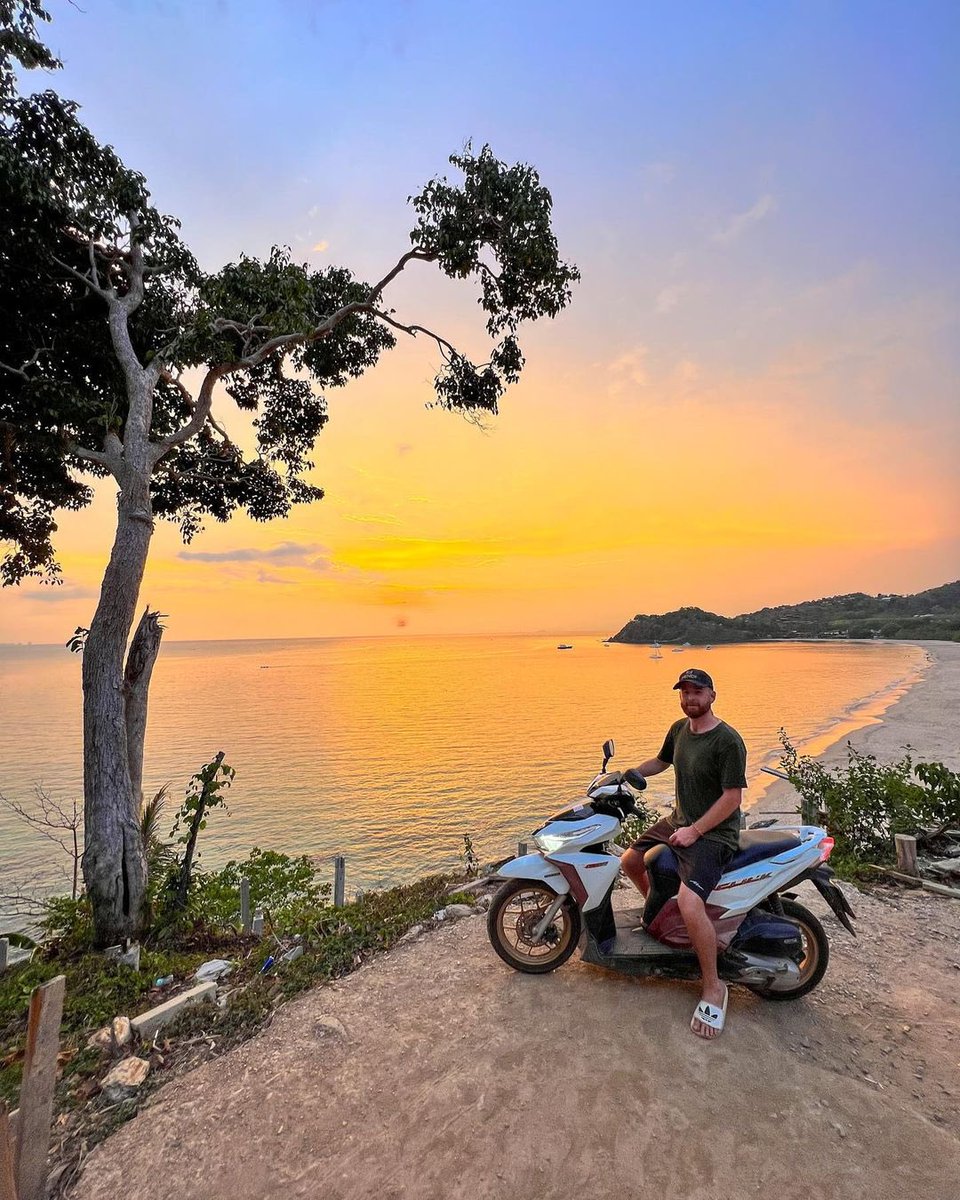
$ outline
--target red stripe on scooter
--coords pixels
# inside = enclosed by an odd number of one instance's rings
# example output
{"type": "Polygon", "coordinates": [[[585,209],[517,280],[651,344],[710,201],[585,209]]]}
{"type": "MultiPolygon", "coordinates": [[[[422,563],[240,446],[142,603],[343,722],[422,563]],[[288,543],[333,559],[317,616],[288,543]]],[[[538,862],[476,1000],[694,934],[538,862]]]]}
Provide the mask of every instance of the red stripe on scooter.
{"type": "Polygon", "coordinates": [[[558,868],[568,883],[571,893],[578,905],[582,906],[587,898],[587,891],[576,869],[569,863],[547,857],[547,861],[558,868]]]}

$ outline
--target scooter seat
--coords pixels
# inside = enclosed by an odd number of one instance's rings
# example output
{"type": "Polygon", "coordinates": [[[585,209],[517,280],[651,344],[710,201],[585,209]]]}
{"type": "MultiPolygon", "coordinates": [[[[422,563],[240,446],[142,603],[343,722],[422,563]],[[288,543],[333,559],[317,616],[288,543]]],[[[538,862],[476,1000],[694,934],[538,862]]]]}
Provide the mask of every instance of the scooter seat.
{"type": "Polygon", "coordinates": [[[795,849],[803,845],[797,836],[772,829],[767,830],[743,831],[739,835],[740,849],[724,869],[724,873],[731,872],[766,858],[772,858],[787,851],[795,849]]]}
{"type": "MultiPolygon", "coordinates": [[[[797,836],[780,831],[770,830],[742,831],[739,836],[740,848],[724,869],[725,874],[767,858],[771,858],[801,846],[801,841],[797,836]]],[[[669,846],[655,848],[658,852],[655,859],[649,866],[652,871],[670,874],[678,874],[677,862],[672,850],[669,846]]]]}

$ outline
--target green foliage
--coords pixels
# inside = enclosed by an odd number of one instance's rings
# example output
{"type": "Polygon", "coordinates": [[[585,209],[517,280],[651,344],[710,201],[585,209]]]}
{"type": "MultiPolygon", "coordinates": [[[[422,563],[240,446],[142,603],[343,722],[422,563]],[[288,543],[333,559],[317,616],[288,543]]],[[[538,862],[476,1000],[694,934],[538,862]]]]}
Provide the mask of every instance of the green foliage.
{"type": "Polygon", "coordinates": [[[217,872],[198,877],[193,907],[203,920],[215,926],[227,926],[238,924],[240,911],[240,879],[246,876],[250,883],[251,907],[266,909],[277,932],[292,932],[307,926],[326,910],[332,888],[318,879],[314,866],[306,855],[295,857],[274,851],[255,848],[244,862],[233,860],[217,872]]]}
{"type": "Polygon", "coordinates": [[[469,834],[463,833],[463,849],[460,856],[464,863],[465,871],[468,878],[473,878],[477,876],[479,872],[480,865],[478,857],[475,853],[472,840],[469,834]]]}
{"type": "Polygon", "coordinates": [[[921,763],[916,765],[915,772],[926,789],[926,804],[922,814],[925,823],[931,826],[941,826],[960,829],[960,774],[951,770],[942,763],[921,763]]]}
{"type": "Polygon", "coordinates": [[[686,607],[661,615],[638,614],[610,640],[629,643],[671,643],[716,644],[792,638],[923,638],[960,641],[960,585],[959,581],[912,595],[869,596],[859,593],[776,607],[728,618],[693,607],[686,607]]]}
{"type": "Polygon", "coordinates": [[[642,798],[635,798],[636,813],[630,816],[622,824],[620,833],[615,840],[615,844],[628,848],[657,818],[657,813],[648,806],[642,798]]]}
{"type": "Polygon", "coordinates": [[[40,923],[45,937],[55,940],[61,953],[76,954],[88,951],[93,941],[93,924],[91,907],[88,897],[73,898],[66,896],[55,896],[45,902],[45,914],[40,923]]]}
{"type": "Polygon", "coordinates": [[[130,460],[149,462],[152,513],[176,521],[188,542],[209,516],[223,522],[240,509],[259,521],[285,516],[293,505],[321,499],[322,489],[308,481],[312,449],[327,420],[326,393],[360,376],[396,344],[394,329],[433,338],[445,361],[434,382],[438,405],[465,413],[495,411],[504,388],[518,379],[524,360],[515,335],[520,322],[556,315],[568,302],[579,272],[561,262],[551,225],[552,199],[530,166],[500,163],[488,148],[451,157],[463,182],[435,179],[410,201],[417,215],[411,250],[376,284],[363,283],[344,267],[310,268],[276,245],[263,260],[243,254],[217,272],[204,273],[180,237],[178,221],[155,210],[145,181],[79,121],[77,105],[51,91],[21,94],[14,67],[55,69],[59,64],[36,38],[36,23],[49,19],[38,3],[5,2],[0,11],[0,306],[19,317],[0,326],[0,423],[5,439],[0,456],[0,537],[16,547],[0,567],[5,584],[36,574],[59,577],[52,544],[57,508],[83,508],[93,493],[81,476],[116,475],[126,487],[130,460]],[[435,262],[447,276],[477,280],[493,346],[489,362],[476,366],[439,334],[401,322],[382,302],[386,287],[411,259],[435,262]],[[215,384],[222,383],[237,406],[254,414],[256,447],[246,455],[204,408],[215,384]],[[150,399],[147,419],[128,420],[136,400],[106,313],[120,299],[128,310],[123,320],[150,399]],[[182,372],[200,370],[200,392],[190,393],[182,372]],[[118,457],[135,437],[149,453],[118,457]]]}
{"type": "Polygon", "coordinates": [[[960,776],[939,762],[915,764],[909,753],[890,764],[879,763],[875,756],[861,753],[847,743],[847,765],[829,769],[821,761],[799,754],[781,730],[783,748],[782,766],[800,795],[803,820],[817,824],[821,817],[836,843],[831,863],[843,871],[855,871],[868,863],[883,864],[895,860],[894,834],[903,833],[914,835],[921,829],[960,821],[960,776]]]}
{"type": "Polygon", "coordinates": [[[227,809],[226,798],[221,793],[229,789],[235,776],[236,770],[216,758],[202,767],[191,779],[187,786],[185,798],[175,816],[169,839],[181,845],[187,845],[207,824],[206,815],[210,810],[220,807],[227,809]]]}

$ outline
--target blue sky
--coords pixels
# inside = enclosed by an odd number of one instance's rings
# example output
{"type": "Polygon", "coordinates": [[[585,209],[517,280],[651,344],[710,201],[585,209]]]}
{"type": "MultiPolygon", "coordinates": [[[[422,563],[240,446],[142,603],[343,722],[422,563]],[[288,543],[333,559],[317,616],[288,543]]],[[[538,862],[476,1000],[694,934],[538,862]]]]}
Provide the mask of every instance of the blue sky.
{"type": "MultiPolygon", "coordinates": [[[[710,599],[720,612],[848,590],[918,590],[960,575],[958,348],[958,193],[960,5],[953,3],[559,3],[315,2],[157,2],[86,0],[82,8],[56,0],[48,40],[66,63],[54,86],[81,102],[86,122],[148,177],[158,207],[181,217],[184,237],[207,268],[281,242],[309,261],[344,263],[368,280],[384,272],[404,249],[412,215],[404,201],[469,139],[535,165],[552,192],[561,251],[584,272],[573,303],[559,320],[528,331],[526,379],[507,400],[494,437],[515,476],[526,437],[531,461],[548,425],[557,480],[583,470],[582,455],[622,448],[656,508],[670,503],[671,478],[686,465],[688,430],[711,428],[696,444],[721,495],[735,471],[742,496],[726,523],[741,522],[755,586],[719,587],[710,599]],[[811,508],[861,529],[839,556],[802,530],[799,559],[784,558],[783,530],[750,530],[748,514],[790,502],[809,487],[811,508]],[[731,452],[726,416],[753,432],[753,458],[731,452]],[[752,499],[742,477],[757,468],[757,495],[752,499]]],[[[264,553],[289,541],[336,546],[330,526],[344,456],[358,469],[393,400],[422,407],[435,363],[403,352],[351,392],[323,437],[325,516],[265,535],[264,553]]],[[[480,323],[472,294],[423,271],[398,286],[396,301],[476,345],[480,323]]],[[[394,441],[406,443],[405,427],[459,478],[482,453],[442,423],[422,432],[414,416],[400,417],[394,441]]],[[[689,601],[679,563],[671,564],[661,588],[635,573],[610,600],[610,617],[646,589],[651,609],[689,601]]],[[[480,483],[471,495],[431,494],[432,503],[472,512],[485,501],[480,483]]],[[[249,545],[242,527],[212,533],[211,553],[249,545]]],[[[82,526],[69,519],[66,536],[93,555],[82,526]]],[[[508,628],[524,628],[518,604],[504,602],[508,628]]],[[[612,523],[637,519],[620,501],[612,523]]],[[[452,607],[437,628],[458,628],[452,607]]]]}

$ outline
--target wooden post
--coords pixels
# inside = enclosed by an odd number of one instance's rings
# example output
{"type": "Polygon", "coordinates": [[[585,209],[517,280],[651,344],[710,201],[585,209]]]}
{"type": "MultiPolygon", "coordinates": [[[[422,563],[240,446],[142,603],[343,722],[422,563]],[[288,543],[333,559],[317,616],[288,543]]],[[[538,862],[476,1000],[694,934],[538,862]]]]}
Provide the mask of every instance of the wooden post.
{"type": "Polygon", "coordinates": [[[59,1044],[59,1032],[65,992],[65,976],[61,975],[35,989],[31,995],[20,1101],[18,1134],[14,1157],[14,1172],[20,1200],[42,1200],[45,1193],[47,1166],[59,1044]]]}
{"type": "Polygon", "coordinates": [[[345,892],[345,858],[341,855],[334,856],[334,906],[339,907],[344,905],[345,892]]]}
{"type": "Polygon", "coordinates": [[[918,876],[917,859],[917,842],[915,837],[903,834],[895,834],[895,844],[898,868],[906,874],[913,876],[918,876]]]}
{"type": "Polygon", "coordinates": [[[240,882],[240,895],[242,932],[246,934],[251,932],[252,924],[252,916],[250,906],[250,886],[248,877],[241,877],[240,882]]]}
{"type": "Polygon", "coordinates": [[[6,938],[0,938],[0,974],[6,969],[7,965],[9,945],[9,940],[6,938]]]}
{"type": "Polygon", "coordinates": [[[14,1175],[13,1148],[6,1106],[0,1101],[0,1200],[18,1200],[14,1175]]]}

